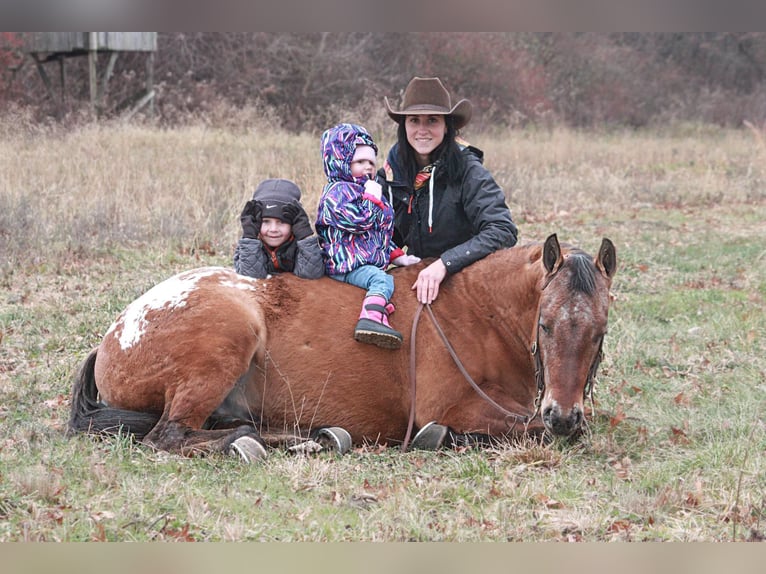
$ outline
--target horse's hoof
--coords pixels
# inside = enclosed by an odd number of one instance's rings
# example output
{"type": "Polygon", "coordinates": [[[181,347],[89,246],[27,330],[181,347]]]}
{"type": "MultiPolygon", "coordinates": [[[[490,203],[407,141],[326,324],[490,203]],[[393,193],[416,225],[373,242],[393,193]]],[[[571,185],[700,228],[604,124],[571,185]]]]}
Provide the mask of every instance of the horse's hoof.
{"type": "Polygon", "coordinates": [[[352,448],[352,437],[348,431],[341,427],[326,427],[317,430],[313,439],[323,447],[323,449],[333,451],[339,454],[344,454],[352,448]]]}
{"type": "Polygon", "coordinates": [[[436,450],[442,446],[447,435],[448,431],[448,426],[438,424],[434,421],[431,421],[421,428],[414,437],[411,443],[410,449],[431,450],[436,450]]]}
{"type": "Polygon", "coordinates": [[[262,444],[254,438],[250,436],[242,436],[233,441],[229,447],[228,451],[230,455],[240,457],[246,463],[253,463],[268,456],[266,450],[262,444]]]}

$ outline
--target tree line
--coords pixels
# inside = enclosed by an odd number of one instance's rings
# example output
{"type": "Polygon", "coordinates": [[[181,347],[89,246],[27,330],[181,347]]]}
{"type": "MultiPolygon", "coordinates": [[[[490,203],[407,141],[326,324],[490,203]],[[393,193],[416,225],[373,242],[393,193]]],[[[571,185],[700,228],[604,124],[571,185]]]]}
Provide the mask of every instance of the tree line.
{"type": "MultiPolygon", "coordinates": [[[[677,121],[691,121],[738,127],[744,121],[766,125],[766,32],[658,33],[367,33],[274,33],[261,32],[201,33],[159,33],[154,65],[157,120],[170,125],[217,108],[254,106],[265,109],[285,128],[292,131],[322,129],[342,110],[382,108],[383,95],[396,100],[411,76],[440,76],[453,94],[473,100],[478,125],[515,126],[533,124],[564,124],[576,127],[614,125],[639,127],[677,121]]],[[[46,91],[33,61],[23,54],[23,33],[0,32],[0,104],[30,108],[38,120],[62,115],[61,103],[46,91]]],[[[145,70],[145,53],[124,53],[117,59],[101,113],[106,116],[121,114],[130,104],[145,70]]],[[[87,57],[66,60],[66,117],[86,106],[89,100],[87,57]]]]}

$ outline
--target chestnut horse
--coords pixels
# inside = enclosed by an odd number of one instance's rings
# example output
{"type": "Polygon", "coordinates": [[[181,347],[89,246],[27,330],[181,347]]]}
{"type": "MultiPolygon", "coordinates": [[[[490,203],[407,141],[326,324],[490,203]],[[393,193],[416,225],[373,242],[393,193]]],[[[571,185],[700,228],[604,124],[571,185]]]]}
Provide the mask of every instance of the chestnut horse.
{"type": "Polygon", "coordinates": [[[584,401],[597,369],[607,325],[611,282],[616,269],[616,253],[611,240],[603,238],[597,257],[558,242],[554,233],[546,241],[500,250],[445,279],[438,298],[417,325],[421,309],[411,288],[420,269],[429,262],[392,270],[396,286],[392,325],[408,335],[401,350],[389,350],[356,342],[352,336],[364,291],[331,279],[305,280],[288,273],[257,281],[221,267],[194,268],[163,281],[127,306],[83,364],[73,386],[69,432],[130,433],[155,448],[186,454],[235,451],[249,461],[265,454],[260,441],[270,444],[283,435],[306,437],[312,430],[333,425],[347,429],[355,444],[374,442],[401,444],[411,429],[434,422],[449,428],[452,436],[502,437],[543,431],[568,437],[580,429],[584,419],[584,401]]]}

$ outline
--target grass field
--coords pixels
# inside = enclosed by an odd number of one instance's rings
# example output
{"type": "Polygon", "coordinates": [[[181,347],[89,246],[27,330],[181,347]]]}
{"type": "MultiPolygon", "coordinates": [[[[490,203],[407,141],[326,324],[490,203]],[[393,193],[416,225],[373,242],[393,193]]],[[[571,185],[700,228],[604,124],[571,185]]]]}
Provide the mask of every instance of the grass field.
{"type": "MultiPolygon", "coordinates": [[[[124,306],[154,284],[178,271],[206,264],[231,265],[240,208],[262,177],[291,177],[303,188],[309,212],[314,210],[323,181],[317,134],[290,135],[263,124],[235,129],[199,124],[168,131],[144,126],[91,124],[68,130],[36,126],[15,115],[0,122],[0,541],[180,540],[317,541],[740,541],[766,538],[766,344],[766,153],[762,133],[683,125],[649,132],[514,131],[464,136],[486,153],[486,163],[505,190],[523,241],[544,239],[550,232],[593,253],[605,235],[617,245],[619,264],[590,434],[577,444],[513,444],[490,450],[399,453],[395,448],[364,448],[340,458],[328,454],[306,457],[274,452],[262,465],[246,466],[225,458],[189,459],[154,452],[123,439],[99,442],[88,437],[64,438],[71,381],[78,366],[124,306]]],[[[373,132],[385,150],[394,134],[373,132]]]]}

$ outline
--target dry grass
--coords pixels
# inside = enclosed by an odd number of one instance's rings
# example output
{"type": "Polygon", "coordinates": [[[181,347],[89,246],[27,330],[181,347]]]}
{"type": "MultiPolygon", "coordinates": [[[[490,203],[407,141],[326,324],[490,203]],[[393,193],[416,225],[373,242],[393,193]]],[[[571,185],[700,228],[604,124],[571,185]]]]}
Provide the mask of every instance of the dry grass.
{"type": "MultiPolygon", "coordinates": [[[[583,132],[560,130],[465,135],[486,152],[486,162],[506,191],[523,240],[543,239],[549,232],[592,251],[606,235],[616,243],[620,262],[594,417],[587,437],[577,445],[520,443],[485,451],[400,454],[397,450],[369,447],[342,458],[275,453],[261,466],[248,468],[223,458],[183,459],[135,446],[127,440],[64,439],[70,381],[78,365],[124,305],[169,274],[205,263],[230,265],[241,206],[262,177],[291,177],[303,188],[309,212],[314,210],[323,182],[317,134],[288,135],[265,124],[235,128],[199,123],[169,131],[138,125],[86,124],[68,131],[33,125],[16,116],[0,120],[0,495],[0,541],[21,540],[448,540],[763,540],[766,484],[765,357],[766,158],[750,130],[726,131],[700,126],[676,126],[663,132],[583,132]]],[[[377,135],[385,151],[393,134],[377,135]]]]}
{"type": "MultiPolygon", "coordinates": [[[[267,126],[236,131],[197,124],[169,131],[134,125],[86,124],[65,132],[52,128],[36,131],[22,123],[20,128],[2,127],[6,137],[0,140],[0,247],[12,260],[38,262],[49,254],[99,251],[112,246],[131,248],[147,244],[197,246],[228,250],[238,237],[238,210],[261,179],[276,176],[293,178],[303,190],[306,207],[313,213],[323,182],[317,135],[291,136],[267,126]]],[[[493,135],[465,134],[468,139],[486,151],[486,163],[506,191],[516,218],[520,223],[545,223],[586,213],[591,217],[652,206],[695,207],[724,202],[761,201],[766,193],[763,184],[763,156],[756,141],[745,132],[690,128],[663,135],[641,132],[594,133],[565,130],[514,132],[493,135]]],[[[378,134],[382,150],[388,149],[393,133],[378,134]]]]}

